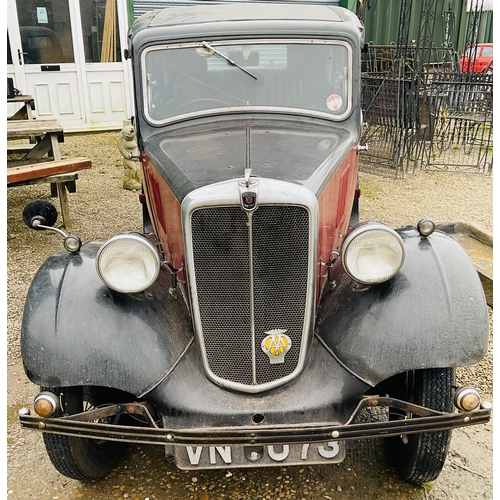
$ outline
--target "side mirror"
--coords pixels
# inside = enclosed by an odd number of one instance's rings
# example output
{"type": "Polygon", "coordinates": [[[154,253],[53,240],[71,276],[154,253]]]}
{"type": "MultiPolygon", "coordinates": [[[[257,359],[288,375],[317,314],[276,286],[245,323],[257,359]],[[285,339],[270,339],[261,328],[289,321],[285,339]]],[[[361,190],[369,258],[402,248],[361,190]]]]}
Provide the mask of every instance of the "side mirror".
{"type": "Polygon", "coordinates": [[[24,222],[30,229],[39,230],[50,230],[56,232],[64,237],[64,246],[67,251],[73,253],[79,252],[82,244],[81,240],[78,236],[66,234],[64,231],[53,227],[57,219],[57,211],[53,204],[44,200],[36,200],[31,202],[24,208],[22,216],[24,222]]]}
{"type": "Polygon", "coordinates": [[[24,222],[30,229],[39,230],[50,228],[55,224],[58,215],[55,206],[46,200],[36,200],[31,202],[24,208],[22,217],[24,222]]]}

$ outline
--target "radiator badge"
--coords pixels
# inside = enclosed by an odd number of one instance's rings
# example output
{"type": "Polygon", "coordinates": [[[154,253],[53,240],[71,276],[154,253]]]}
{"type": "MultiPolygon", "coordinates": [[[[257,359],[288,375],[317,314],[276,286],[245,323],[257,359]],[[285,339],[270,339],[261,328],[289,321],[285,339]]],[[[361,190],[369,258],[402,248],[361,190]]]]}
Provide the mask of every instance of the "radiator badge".
{"type": "Polygon", "coordinates": [[[261,344],[262,350],[269,356],[270,364],[280,364],[285,362],[285,355],[289,350],[291,346],[291,338],[285,334],[286,329],[274,329],[266,332],[267,336],[263,340],[261,344]]]}

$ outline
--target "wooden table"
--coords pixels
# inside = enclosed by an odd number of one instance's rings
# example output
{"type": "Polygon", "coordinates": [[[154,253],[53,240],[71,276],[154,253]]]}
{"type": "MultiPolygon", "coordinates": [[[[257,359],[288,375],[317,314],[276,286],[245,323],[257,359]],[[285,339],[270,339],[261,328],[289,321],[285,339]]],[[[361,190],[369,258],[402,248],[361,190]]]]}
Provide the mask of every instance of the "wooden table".
{"type": "Polygon", "coordinates": [[[59,197],[64,227],[71,228],[71,223],[67,198],[67,191],[72,192],[76,190],[75,182],[78,177],[76,171],[85,168],[90,168],[90,162],[76,165],[73,160],[62,160],[58,142],[64,142],[63,128],[56,120],[40,120],[16,119],[7,121],[7,140],[29,139],[31,143],[17,144],[7,144],[7,154],[24,154],[21,159],[7,160],[7,181],[9,188],[18,185],[45,182],[49,182],[51,186],[51,197],[59,197]],[[20,176],[19,180],[15,175],[27,175],[31,172],[28,179],[20,176]]]}
{"type": "Polygon", "coordinates": [[[61,156],[59,146],[59,142],[64,142],[63,128],[56,120],[7,120],[7,141],[15,139],[36,138],[36,142],[27,144],[7,144],[7,154],[18,153],[25,153],[21,160],[8,162],[8,166],[17,166],[24,163],[30,163],[34,160],[41,160],[46,153],[49,159],[56,160],[60,160],[61,156]]]}
{"type": "Polygon", "coordinates": [[[50,183],[51,191],[54,186],[56,191],[51,193],[51,197],[59,197],[61,208],[61,212],[64,228],[71,229],[71,223],[67,193],[72,193],[76,192],[76,180],[79,178],[77,172],[81,170],[91,168],[91,163],[90,159],[81,157],[66,159],[13,167],[7,169],[7,186],[12,187],[30,184],[46,183],[50,183]]]}
{"type": "Polygon", "coordinates": [[[35,105],[33,97],[30,95],[22,95],[9,98],[7,98],[7,103],[21,103],[24,105],[18,110],[10,117],[6,120],[33,120],[33,110],[35,110],[35,105]]]}

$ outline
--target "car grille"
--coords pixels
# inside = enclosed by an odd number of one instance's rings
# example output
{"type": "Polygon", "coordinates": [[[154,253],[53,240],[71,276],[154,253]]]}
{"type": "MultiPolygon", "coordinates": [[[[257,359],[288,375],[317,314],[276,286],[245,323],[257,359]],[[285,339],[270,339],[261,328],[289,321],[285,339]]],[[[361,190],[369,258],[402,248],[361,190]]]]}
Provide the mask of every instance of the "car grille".
{"type": "Polygon", "coordinates": [[[208,367],[218,377],[238,384],[254,386],[271,382],[290,375],[297,367],[305,330],[309,250],[309,213],[304,207],[285,205],[260,206],[251,213],[245,211],[239,206],[200,208],[191,213],[191,223],[194,269],[202,335],[208,367]],[[282,364],[271,364],[268,357],[261,348],[261,342],[272,329],[284,329],[291,340],[291,347],[282,364]]]}

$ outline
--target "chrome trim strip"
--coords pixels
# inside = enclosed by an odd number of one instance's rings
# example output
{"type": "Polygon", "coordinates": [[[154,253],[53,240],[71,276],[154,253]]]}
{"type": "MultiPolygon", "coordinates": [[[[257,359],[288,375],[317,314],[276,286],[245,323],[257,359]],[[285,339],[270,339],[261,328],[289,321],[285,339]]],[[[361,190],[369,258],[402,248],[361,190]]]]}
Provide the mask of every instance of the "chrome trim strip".
{"type": "Polygon", "coordinates": [[[148,122],[154,125],[167,125],[180,122],[189,119],[214,115],[229,114],[260,113],[270,113],[309,117],[323,118],[335,122],[342,121],[349,116],[351,109],[351,104],[350,102],[347,111],[341,115],[333,115],[326,113],[298,108],[286,108],[270,106],[245,106],[235,107],[215,108],[208,110],[193,112],[175,116],[170,119],[159,121],[154,120],[145,112],[148,122]]]}
{"type": "MultiPolygon", "coordinates": [[[[249,255],[250,294],[251,334],[252,356],[252,383],[257,386],[256,351],[255,313],[254,281],[253,276],[254,272],[253,257],[253,225],[252,227],[253,219],[253,212],[247,212],[248,223],[249,255]]],[[[245,185],[248,183],[245,179],[245,185]]]]}
{"type": "Polygon", "coordinates": [[[323,39],[291,39],[281,38],[279,39],[253,39],[222,41],[211,41],[210,44],[214,46],[239,45],[250,44],[276,44],[280,43],[293,44],[305,44],[340,45],[345,47],[348,52],[348,70],[347,74],[348,82],[348,94],[347,98],[348,104],[346,111],[341,115],[333,115],[329,113],[299,108],[289,108],[269,106],[243,106],[219,108],[182,114],[165,120],[155,120],[148,114],[148,85],[146,67],[146,56],[150,51],[199,47],[203,47],[202,42],[195,42],[157,45],[144,49],[141,55],[141,73],[143,93],[143,112],[147,122],[154,126],[172,124],[189,119],[207,116],[215,114],[267,113],[286,114],[322,118],[335,122],[345,120],[352,112],[353,89],[352,74],[352,46],[343,40],[323,39]]]}
{"type": "Polygon", "coordinates": [[[208,378],[220,386],[247,393],[259,393],[280,386],[296,378],[304,368],[308,350],[314,334],[314,320],[316,289],[316,275],[319,217],[318,203],[314,194],[308,189],[302,186],[272,179],[252,178],[251,189],[257,192],[258,205],[293,205],[303,207],[308,211],[310,220],[309,229],[309,255],[307,281],[306,306],[301,347],[296,369],[290,374],[285,377],[260,385],[247,385],[233,382],[219,377],[210,370],[203,336],[197,291],[192,240],[191,214],[196,210],[201,208],[227,206],[240,206],[241,192],[247,190],[243,179],[235,179],[203,187],[193,191],[186,196],[181,205],[181,213],[183,225],[183,236],[185,248],[186,267],[191,298],[193,323],[196,340],[199,344],[204,368],[208,378]]]}

